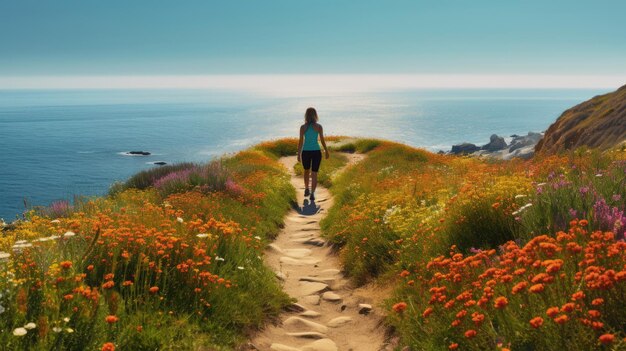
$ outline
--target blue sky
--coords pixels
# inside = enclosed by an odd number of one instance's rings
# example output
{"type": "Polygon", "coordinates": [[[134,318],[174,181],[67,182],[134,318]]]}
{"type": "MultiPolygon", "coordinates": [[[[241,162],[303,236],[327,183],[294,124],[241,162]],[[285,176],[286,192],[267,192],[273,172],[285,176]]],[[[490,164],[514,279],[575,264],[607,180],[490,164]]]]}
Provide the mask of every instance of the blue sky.
{"type": "Polygon", "coordinates": [[[408,0],[352,1],[331,0],[169,1],[147,0],[121,1],[56,0],[52,1],[0,0],[0,76],[77,75],[185,75],[208,74],[320,74],[386,73],[399,74],[495,74],[626,75],[626,1],[502,0],[408,0]]]}

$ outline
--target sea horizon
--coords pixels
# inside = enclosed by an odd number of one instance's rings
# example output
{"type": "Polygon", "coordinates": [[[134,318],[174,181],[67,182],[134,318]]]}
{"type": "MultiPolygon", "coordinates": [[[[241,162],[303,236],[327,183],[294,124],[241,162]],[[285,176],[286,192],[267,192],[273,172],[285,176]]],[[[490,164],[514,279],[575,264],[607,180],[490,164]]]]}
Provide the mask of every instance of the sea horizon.
{"type": "Polygon", "coordinates": [[[0,143],[4,153],[4,172],[0,175],[1,191],[0,218],[10,221],[25,210],[24,199],[29,206],[47,206],[53,201],[70,200],[76,195],[94,196],[103,195],[115,181],[123,181],[136,172],[155,166],[154,162],[205,162],[224,154],[238,151],[264,140],[296,136],[305,107],[316,106],[327,135],[340,135],[383,138],[434,151],[448,151],[452,145],[464,142],[486,145],[491,134],[505,136],[544,131],[565,109],[610,89],[503,88],[499,89],[473,88],[464,89],[442,88],[427,88],[287,97],[262,95],[249,91],[199,89],[0,89],[0,129],[5,131],[0,143]],[[150,156],[125,156],[127,151],[148,151],[150,156]]]}

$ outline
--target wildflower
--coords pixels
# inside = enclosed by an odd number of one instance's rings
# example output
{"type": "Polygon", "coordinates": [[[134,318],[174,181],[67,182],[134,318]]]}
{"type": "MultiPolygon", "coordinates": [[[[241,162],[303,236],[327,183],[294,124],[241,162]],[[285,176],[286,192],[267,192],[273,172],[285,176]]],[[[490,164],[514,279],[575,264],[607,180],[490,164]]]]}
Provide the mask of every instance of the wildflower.
{"type": "Polygon", "coordinates": [[[72,237],[76,235],[75,233],[71,231],[68,231],[62,236],[67,237],[72,237]]]}
{"type": "Polygon", "coordinates": [[[6,252],[0,251],[0,260],[8,259],[8,258],[12,255],[6,252]]]}
{"type": "Polygon", "coordinates": [[[218,261],[225,261],[225,259],[221,257],[217,256],[216,256],[215,260],[218,261]]]}
{"type": "Polygon", "coordinates": [[[68,333],[73,333],[74,331],[75,330],[71,328],[67,328],[64,330],[68,333]]]}
{"type": "Polygon", "coordinates": [[[592,305],[594,306],[598,306],[603,304],[604,303],[604,299],[600,298],[595,298],[597,299],[592,300],[592,305]]]}
{"type": "Polygon", "coordinates": [[[464,334],[466,338],[470,339],[476,336],[477,332],[474,330],[467,330],[464,334]]]}
{"type": "Polygon", "coordinates": [[[57,326],[56,326],[52,328],[53,332],[58,333],[60,333],[62,330],[63,329],[57,326]]]}
{"type": "Polygon", "coordinates": [[[205,238],[209,237],[209,234],[205,233],[199,233],[201,234],[197,234],[196,237],[201,238],[205,238]]]}
{"type": "Polygon", "coordinates": [[[13,335],[16,336],[23,336],[27,334],[27,329],[26,329],[22,327],[19,327],[13,330],[13,335]]]}
{"type": "Polygon", "coordinates": [[[65,317],[64,319],[63,317],[63,321],[67,323],[71,320],[70,319],[69,317],[65,317]]]}
{"type": "Polygon", "coordinates": [[[32,322],[30,322],[25,325],[24,326],[25,329],[31,330],[36,328],[36,324],[32,322]]]}
{"type": "Polygon", "coordinates": [[[554,321],[558,324],[565,324],[569,319],[570,318],[566,315],[564,314],[559,316],[555,318],[554,317],[554,321]]]}
{"type": "Polygon", "coordinates": [[[502,296],[501,296],[497,298],[496,299],[494,303],[494,307],[498,309],[501,309],[507,306],[508,304],[508,300],[506,297],[502,296]]]}
{"type": "Polygon", "coordinates": [[[237,269],[242,270],[244,270],[244,267],[242,266],[238,266],[237,269]]]}
{"type": "Polygon", "coordinates": [[[422,313],[423,318],[427,318],[428,317],[434,312],[433,308],[429,307],[423,312],[423,315],[422,313]]]}
{"type": "Polygon", "coordinates": [[[559,312],[559,308],[557,307],[551,307],[547,309],[546,313],[549,317],[554,318],[559,312]]]}
{"type": "Polygon", "coordinates": [[[404,302],[400,302],[395,304],[394,304],[392,308],[395,312],[400,313],[404,311],[407,307],[407,304],[404,302]]]}
{"type": "Polygon", "coordinates": [[[49,222],[52,224],[58,224],[62,222],[58,219],[56,219],[49,222]]]}
{"type": "Polygon", "coordinates": [[[184,222],[183,218],[179,217],[176,218],[177,222],[182,223],[184,222]]]}
{"type": "Polygon", "coordinates": [[[599,342],[605,345],[610,344],[614,341],[615,338],[613,334],[611,334],[607,333],[602,335],[598,338],[599,342]]]}
{"type": "Polygon", "coordinates": [[[158,286],[154,286],[149,288],[149,292],[152,294],[155,294],[159,292],[159,288],[158,286]]]}
{"type": "Polygon", "coordinates": [[[109,315],[105,317],[105,319],[106,323],[111,324],[117,323],[116,322],[120,319],[117,316],[113,315],[109,315]]]}
{"type": "Polygon", "coordinates": [[[72,267],[72,262],[70,261],[64,261],[60,263],[60,265],[62,268],[67,270],[68,269],[72,267]]]}
{"type": "Polygon", "coordinates": [[[259,236],[254,236],[255,239],[260,241],[261,239],[261,237],[259,236]]]}
{"type": "Polygon", "coordinates": [[[87,268],[88,271],[92,271],[94,269],[94,265],[88,265],[87,268]]]}
{"type": "Polygon", "coordinates": [[[529,290],[533,293],[539,293],[544,291],[544,285],[542,284],[536,284],[532,286],[531,286],[529,290]]]}
{"type": "Polygon", "coordinates": [[[453,343],[449,345],[448,348],[450,350],[454,350],[458,349],[459,345],[458,343],[453,343]]]}
{"type": "Polygon", "coordinates": [[[534,328],[536,329],[542,326],[544,321],[543,318],[539,317],[536,317],[530,320],[530,325],[534,328]]]}
{"type": "Polygon", "coordinates": [[[115,345],[113,343],[109,342],[106,343],[102,345],[101,351],[115,351],[115,345]]]}

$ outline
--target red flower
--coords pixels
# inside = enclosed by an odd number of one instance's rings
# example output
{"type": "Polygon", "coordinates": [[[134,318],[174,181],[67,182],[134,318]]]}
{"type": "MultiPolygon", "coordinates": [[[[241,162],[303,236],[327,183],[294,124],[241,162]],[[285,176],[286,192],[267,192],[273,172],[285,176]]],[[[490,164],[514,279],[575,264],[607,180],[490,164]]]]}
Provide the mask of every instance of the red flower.
{"type": "Polygon", "coordinates": [[[530,324],[534,329],[538,328],[542,326],[544,321],[543,318],[539,317],[536,317],[530,320],[530,324]]]}
{"type": "Polygon", "coordinates": [[[115,351],[115,345],[113,343],[109,342],[106,343],[102,345],[101,351],[115,351]]]}
{"type": "Polygon", "coordinates": [[[395,312],[399,313],[404,311],[407,307],[407,304],[404,302],[400,302],[395,304],[394,304],[392,308],[395,312]]]}
{"type": "Polygon", "coordinates": [[[159,288],[158,286],[154,286],[149,288],[149,292],[152,294],[155,294],[159,292],[159,288]]]}
{"type": "Polygon", "coordinates": [[[117,322],[120,319],[117,316],[113,315],[107,315],[109,316],[105,317],[105,321],[109,324],[113,324],[117,322]]]}
{"type": "Polygon", "coordinates": [[[72,263],[71,261],[64,261],[60,263],[60,265],[63,269],[67,269],[71,268],[73,264],[72,263]]]}
{"type": "Polygon", "coordinates": [[[496,298],[494,303],[494,307],[498,309],[501,309],[507,306],[508,304],[508,300],[506,297],[502,296],[501,296],[497,298],[496,298]]]}
{"type": "Polygon", "coordinates": [[[615,338],[613,334],[607,334],[609,333],[601,335],[598,339],[599,341],[599,342],[606,345],[607,344],[611,344],[614,340],[615,338]]]}
{"type": "Polygon", "coordinates": [[[448,349],[450,350],[454,350],[458,349],[459,345],[458,343],[453,343],[449,345],[448,349]]]}
{"type": "Polygon", "coordinates": [[[465,335],[465,337],[469,339],[470,338],[472,338],[476,336],[477,332],[474,330],[467,330],[464,335],[465,335]]]}

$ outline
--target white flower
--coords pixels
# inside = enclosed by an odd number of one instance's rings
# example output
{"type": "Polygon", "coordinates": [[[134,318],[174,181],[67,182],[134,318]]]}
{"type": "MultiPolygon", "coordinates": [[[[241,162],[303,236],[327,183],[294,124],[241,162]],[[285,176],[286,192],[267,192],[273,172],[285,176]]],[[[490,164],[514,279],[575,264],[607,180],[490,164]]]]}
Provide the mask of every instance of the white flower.
{"type": "Polygon", "coordinates": [[[67,237],[72,237],[76,235],[75,233],[71,231],[68,231],[62,236],[67,237]]]}
{"type": "Polygon", "coordinates": [[[63,317],[63,321],[67,323],[68,321],[69,323],[70,319],[69,317],[65,317],[64,319],[63,317]]]}
{"type": "Polygon", "coordinates": [[[218,256],[216,256],[215,260],[218,261],[225,261],[225,259],[218,256]]]}
{"type": "Polygon", "coordinates": [[[602,177],[604,175],[600,173],[599,173],[594,176],[598,177],[602,177]]]}
{"type": "Polygon", "coordinates": [[[244,267],[240,266],[238,266],[237,269],[242,270],[244,270],[244,267]]]}
{"type": "Polygon", "coordinates": [[[66,328],[66,332],[68,333],[72,333],[75,331],[71,328],[66,328]]]}
{"type": "Polygon", "coordinates": [[[27,330],[24,328],[21,327],[14,329],[13,334],[15,336],[23,336],[27,334],[27,330]]]}
{"type": "Polygon", "coordinates": [[[183,223],[184,222],[183,218],[179,217],[178,216],[176,220],[180,223],[183,223]]]}
{"type": "Polygon", "coordinates": [[[7,259],[12,255],[6,252],[0,251],[0,260],[3,259],[7,259]]]}
{"type": "Polygon", "coordinates": [[[257,240],[261,240],[261,238],[262,237],[258,236],[253,237],[257,240]]]}
{"type": "Polygon", "coordinates": [[[60,333],[62,330],[62,328],[56,326],[51,329],[56,333],[60,333]]]}
{"type": "Polygon", "coordinates": [[[61,223],[61,221],[57,219],[53,220],[49,223],[53,224],[57,224],[61,223]]]}
{"type": "Polygon", "coordinates": [[[210,235],[206,233],[202,233],[195,235],[199,238],[206,238],[210,235]]]}
{"type": "Polygon", "coordinates": [[[528,208],[532,206],[532,203],[528,203],[526,204],[518,209],[518,210],[512,213],[513,216],[516,216],[521,213],[528,208]]]}
{"type": "Polygon", "coordinates": [[[517,195],[516,194],[515,199],[523,198],[527,197],[527,195],[519,194],[521,195],[517,195]]]}
{"type": "Polygon", "coordinates": [[[20,245],[28,243],[28,241],[26,240],[17,240],[19,241],[15,241],[14,244],[15,245],[20,245]]]}
{"type": "Polygon", "coordinates": [[[25,324],[24,327],[25,328],[29,330],[35,329],[36,328],[36,324],[32,322],[25,324]]]}

